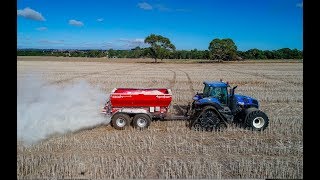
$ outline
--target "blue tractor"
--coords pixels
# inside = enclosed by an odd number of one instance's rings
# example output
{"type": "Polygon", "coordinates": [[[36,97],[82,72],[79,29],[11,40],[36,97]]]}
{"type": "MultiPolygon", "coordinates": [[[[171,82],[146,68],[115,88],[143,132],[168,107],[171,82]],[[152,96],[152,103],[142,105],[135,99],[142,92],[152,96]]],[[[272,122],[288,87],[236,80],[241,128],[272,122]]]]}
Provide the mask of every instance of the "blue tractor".
{"type": "Polygon", "coordinates": [[[249,128],[260,131],[265,129],[269,125],[269,120],[266,114],[259,109],[259,104],[257,100],[251,97],[247,96],[239,95],[234,93],[237,86],[231,88],[228,82],[224,82],[222,80],[218,81],[212,81],[214,82],[207,81],[203,82],[204,88],[202,93],[198,93],[193,97],[193,101],[191,105],[189,105],[188,110],[186,114],[189,118],[189,125],[191,129],[198,130],[204,130],[208,131],[217,130],[222,130],[227,127],[227,124],[234,123],[241,125],[242,127],[249,128]]]}

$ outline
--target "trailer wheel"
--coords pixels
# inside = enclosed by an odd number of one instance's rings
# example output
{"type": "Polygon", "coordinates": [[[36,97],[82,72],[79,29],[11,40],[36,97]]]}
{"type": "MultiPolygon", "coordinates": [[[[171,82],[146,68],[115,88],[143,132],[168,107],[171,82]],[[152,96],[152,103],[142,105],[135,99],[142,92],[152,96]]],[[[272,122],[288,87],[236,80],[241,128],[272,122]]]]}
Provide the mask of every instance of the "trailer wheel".
{"type": "Polygon", "coordinates": [[[133,120],[133,124],[134,128],[137,128],[141,130],[148,128],[151,122],[151,118],[148,115],[144,114],[138,114],[134,116],[133,120]]]}
{"type": "Polygon", "coordinates": [[[129,115],[121,113],[117,114],[115,114],[112,118],[112,125],[115,129],[122,130],[126,128],[128,126],[130,119],[129,115]]]}

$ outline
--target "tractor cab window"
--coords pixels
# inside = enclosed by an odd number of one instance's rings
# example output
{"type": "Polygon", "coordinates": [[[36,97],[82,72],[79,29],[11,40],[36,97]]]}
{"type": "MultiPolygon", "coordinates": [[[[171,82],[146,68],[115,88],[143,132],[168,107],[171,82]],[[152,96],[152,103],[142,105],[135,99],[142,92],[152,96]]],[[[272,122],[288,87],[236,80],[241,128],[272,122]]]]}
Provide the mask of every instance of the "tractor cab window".
{"type": "Polygon", "coordinates": [[[212,87],[210,87],[207,85],[205,85],[203,92],[203,97],[208,97],[210,94],[211,89],[212,91],[212,87]]]}
{"type": "Polygon", "coordinates": [[[227,103],[227,88],[223,87],[215,87],[214,89],[213,87],[210,93],[210,96],[217,98],[220,102],[221,103],[226,105],[227,103]]]}

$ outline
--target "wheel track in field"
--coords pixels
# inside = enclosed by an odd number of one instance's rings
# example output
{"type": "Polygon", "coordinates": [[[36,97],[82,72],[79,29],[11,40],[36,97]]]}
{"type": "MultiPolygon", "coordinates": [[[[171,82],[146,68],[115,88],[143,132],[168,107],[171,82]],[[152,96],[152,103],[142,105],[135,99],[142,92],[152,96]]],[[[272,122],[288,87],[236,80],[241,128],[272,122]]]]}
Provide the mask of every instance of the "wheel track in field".
{"type": "MultiPolygon", "coordinates": [[[[170,107],[171,110],[169,111],[173,112],[177,111],[178,112],[173,114],[183,114],[184,112],[178,104],[174,102],[174,98],[172,101],[172,105],[170,107]]],[[[171,80],[168,81],[170,82],[169,87],[172,91],[176,84],[176,72],[171,69],[168,68],[166,69],[173,73],[173,76],[171,80]]]]}
{"type": "Polygon", "coordinates": [[[195,90],[194,90],[192,81],[189,75],[190,74],[184,71],[179,69],[179,71],[183,72],[186,76],[188,80],[189,90],[189,91],[191,95],[191,97],[193,97],[195,92],[195,90]]]}
{"type": "Polygon", "coordinates": [[[291,84],[297,86],[302,85],[299,83],[288,81],[281,79],[271,77],[266,75],[255,73],[242,72],[229,69],[219,69],[217,70],[224,71],[233,72],[241,74],[246,74],[248,75],[261,77],[266,79],[273,80],[282,81],[282,82],[291,84]]]}
{"type": "Polygon", "coordinates": [[[61,80],[54,81],[46,84],[46,85],[50,85],[63,83],[71,81],[78,78],[83,78],[94,75],[101,74],[105,72],[113,72],[115,71],[127,69],[127,67],[125,68],[121,68],[113,69],[106,71],[106,70],[104,71],[89,73],[82,75],[76,76],[69,78],[61,80]]]}
{"type": "Polygon", "coordinates": [[[170,81],[169,79],[169,88],[172,89],[173,89],[176,83],[176,72],[172,70],[167,68],[167,70],[171,71],[173,73],[173,77],[170,81]]]}
{"type": "MultiPolygon", "coordinates": [[[[156,79],[155,79],[149,79],[151,80],[146,83],[148,83],[147,86],[148,88],[159,87],[157,86],[158,82],[156,79]]],[[[155,71],[156,68],[144,68],[145,71],[147,69],[149,71],[155,71]]]]}
{"type": "MultiPolygon", "coordinates": [[[[188,80],[189,92],[191,97],[195,96],[194,95],[194,91],[195,91],[193,87],[193,85],[191,79],[189,75],[190,74],[180,69],[176,69],[179,71],[183,72],[186,76],[188,80]]],[[[185,109],[181,107],[186,105],[181,105],[180,103],[180,105],[176,103],[174,103],[173,107],[177,112],[178,115],[184,115],[186,110],[187,109],[185,109]]],[[[174,73],[174,82],[176,81],[176,72],[173,71],[173,70],[169,70],[174,73]]],[[[172,85],[174,86],[176,84],[172,85]]]]}
{"type": "Polygon", "coordinates": [[[48,83],[48,85],[57,84],[58,84],[71,81],[78,78],[82,78],[87,77],[91,75],[94,75],[102,73],[100,72],[93,72],[95,73],[90,73],[82,75],[76,76],[74,77],[61,80],[59,80],[48,83]]]}
{"type": "Polygon", "coordinates": [[[148,172],[146,173],[146,177],[144,178],[151,179],[157,177],[157,162],[155,157],[154,159],[150,159],[150,162],[148,164],[148,172]]]}

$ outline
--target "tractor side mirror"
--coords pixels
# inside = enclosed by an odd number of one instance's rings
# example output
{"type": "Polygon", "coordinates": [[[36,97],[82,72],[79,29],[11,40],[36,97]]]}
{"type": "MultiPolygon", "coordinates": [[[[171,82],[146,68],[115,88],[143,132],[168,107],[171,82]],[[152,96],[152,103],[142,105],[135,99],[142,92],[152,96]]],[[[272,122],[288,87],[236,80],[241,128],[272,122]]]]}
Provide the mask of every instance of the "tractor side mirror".
{"type": "Polygon", "coordinates": [[[235,90],[238,86],[237,85],[233,87],[233,90],[235,90]]]}
{"type": "Polygon", "coordinates": [[[238,86],[234,86],[234,87],[230,89],[230,96],[233,96],[234,94],[234,92],[237,87],[238,86]]]}
{"type": "Polygon", "coordinates": [[[229,89],[229,93],[231,97],[232,96],[234,95],[234,89],[232,88],[233,89],[229,89]]]}

